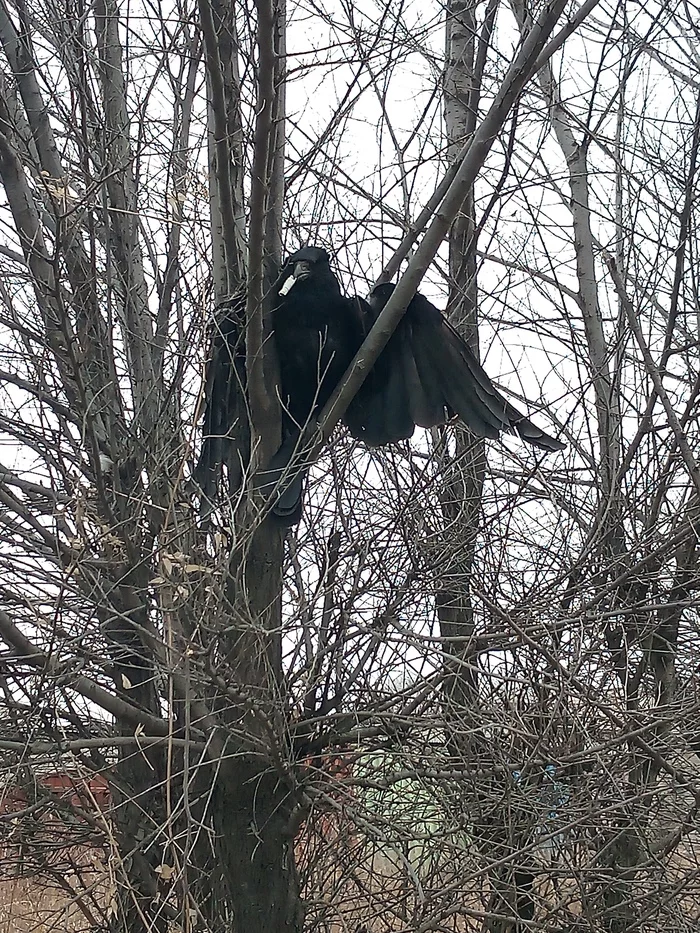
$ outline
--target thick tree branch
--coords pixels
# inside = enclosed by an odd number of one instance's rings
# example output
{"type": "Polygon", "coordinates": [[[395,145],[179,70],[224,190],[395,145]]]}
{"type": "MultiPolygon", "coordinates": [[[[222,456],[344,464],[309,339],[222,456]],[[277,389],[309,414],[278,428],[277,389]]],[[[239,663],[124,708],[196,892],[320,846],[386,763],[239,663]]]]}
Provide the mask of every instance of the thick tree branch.
{"type": "MultiPolygon", "coordinates": [[[[215,229],[215,242],[220,241],[224,251],[223,267],[218,273],[226,277],[226,285],[217,281],[220,291],[219,300],[231,296],[245,279],[245,254],[243,220],[243,197],[242,184],[234,178],[235,168],[234,158],[242,160],[242,153],[235,151],[239,134],[230,132],[231,120],[237,125],[240,121],[240,98],[236,62],[238,49],[231,35],[223,36],[224,29],[223,20],[233,28],[233,11],[221,6],[222,34],[217,33],[212,0],[199,0],[200,23],[204,40],[207,74],[210,92],[210,119],[212,126],[214,156],[211,177],[211,184],[216,195],[212,205],[212,225],[215,229]],[[228,92],[220,50],[227,49],[230,61],[226,64],[231,70],[228,92]],[[216,218],[220,218],[220,223],[214,224],[216,218]]],[[[220,267],[215,255],[215,268],[220,267]]]]}
{"type": "Polygon", "coordinates": [[[246,357],[247,389],[251,413],[251,443],[253,450],[260,444],[259,454],[264,462],[276,449],[279,442],[278,431],[274,431],[276,407],[274,395],[266,384],[264,360],[268,349],[265,345],[265,321],[266,313],[265,288],[265,235],[267,227],[266,216],[270,198],[271,170],[270,153],[275,144],[274,117],[276,90],[274,79],[276,68],[275,39],[275,18],[272,0],[255,0],[258,17],[257,42],[258,51],[257,74],[257,97],[250,202],[248,283],[246,301],[246,357]]]}
{"type": "Polygon", "coordinates": [[[106,133],[104,159],[105,183],[112,209],[109,213],[110,226],[108,246],[114,257],[122,291],[124,339],[130,364],[130,381],[134,396],[135,422],[149,432],[158,425],[160,384],[156,378],[153,362],[154,342],[154,327],[148,304],[148,294],[139,235],[138,200],[133,169],[134,158],[129,135],[130,124],[126,96],[126,84],[123,72],[123,52],[119,30],[119,13],[116,0],[97,0],[95,7],[95,26],[106,133]]]}

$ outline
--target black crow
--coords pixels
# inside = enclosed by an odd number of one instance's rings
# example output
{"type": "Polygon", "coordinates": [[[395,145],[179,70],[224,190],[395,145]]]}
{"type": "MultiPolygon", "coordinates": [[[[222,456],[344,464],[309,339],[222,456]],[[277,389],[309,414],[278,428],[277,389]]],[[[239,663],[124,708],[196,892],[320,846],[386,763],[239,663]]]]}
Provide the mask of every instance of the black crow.
{"type": "MultiPolygon", "coordinates": [[[[523,440],[545,451],[561,450],[566,446],[537,427],[498,393],[469,347],[435,306],[417,292],[398,326],[342,419],[354,437],[376,447],[411,437],[416,426],[429,427],[441,425],[457,414],[476,436],[497,438],[502,430],[516,432],[523,440]]],[[[325,250],[309,245],[286,259],[273,294],[272,322],[280,366],[280,393],[283,410],[283,443],[265,471],[256,478],[259,486],[270,490],[279,483],[282,490],[272,512],[289,525],[299,520],[305,471],[298,474],[286,488],[282,477],[300,440],[301,432],[327,402],[393,291],[394,285],[385,284],[373,289],[369,303],[358,297],[344,297],[325,250]]],[[[220,376],[207,375],[207,408],[204,431],[210,426],[226,436],[231,380],[240,377],[240,341],[226,357],[219,355],[220,376]],[[229,369],[221,371],[222,359],[229,369]],[[216,398],[218,389],[225,398],[216,398]]],[[[216,364],[216,352],[209,367],[216,364]]]]}
{"type": "Polygon", "coordinates": [[[342,294],[338,280],[330,267],[330,255],[321,248],[310,246],[298,251],[287,260],[279,278],[273,307],[272,320],[280,367],[280,388],[284,414],[289,430],[302,429],[313,415],[326,403],[364,340],[367,316],[370,312],[368,303],[359,298],[348,298],[342,294]]]}
{"type": "MultiPolygon", "coordinates": [[[[283,414],[283,444],[258,482],[267,488],[278,483],[298,444],[302,430],[326,403],[364,340],[367,316],[371,313],[368,303],[359,298],[348,298],[342,294],[338,280],[330,267],[330,256],[324,249],[308,245],[288,258],[279,276],[273,301],[272,323],[280,366],[280,391],[283,414]]],[[[273,509],[274,514],[292,524],[300,519],[305,470],[295,477],[291,485],[282,491],[273,509]]]]}

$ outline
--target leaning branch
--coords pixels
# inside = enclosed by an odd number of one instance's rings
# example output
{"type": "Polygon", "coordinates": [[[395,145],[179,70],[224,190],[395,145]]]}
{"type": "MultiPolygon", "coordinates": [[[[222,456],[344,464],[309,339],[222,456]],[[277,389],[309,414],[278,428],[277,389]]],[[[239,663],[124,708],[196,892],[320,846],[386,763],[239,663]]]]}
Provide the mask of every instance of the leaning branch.
{"type": "Polygon", "coordinates": [[[493,103],[468,145],[468,149],[458,168],[432,221],[405,272],[344,377],[320,416],[321,440],[325,442],[344,413],[396,328],[462,205],[467,191],[473,183],[512,107],[527,83],[540,65],[539,56],[566,5],[566,0],[553,0],[546,7],[525,38],[518,54],[509,69],[493,103]]]}

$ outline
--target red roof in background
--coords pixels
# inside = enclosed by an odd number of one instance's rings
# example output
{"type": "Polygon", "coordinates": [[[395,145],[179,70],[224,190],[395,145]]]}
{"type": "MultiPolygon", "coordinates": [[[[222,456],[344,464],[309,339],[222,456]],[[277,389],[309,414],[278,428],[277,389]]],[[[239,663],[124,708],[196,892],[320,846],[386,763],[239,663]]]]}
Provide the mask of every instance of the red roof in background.
{"type": "MultiPolygon", "coordinates": [[[[61,773],[55,773],[37,776],[38,790],[44,789],[72,805],[88,809],[102,809],[109,806],[111,797],[108,781],[99,775],[89,778],[85,778],[77,774],[61,773]]],[[[0,813],[4,813],[22,810],[28,806],[30,802],[24,789],[16,785],[7,785],[0,793],[0,813]]]]}

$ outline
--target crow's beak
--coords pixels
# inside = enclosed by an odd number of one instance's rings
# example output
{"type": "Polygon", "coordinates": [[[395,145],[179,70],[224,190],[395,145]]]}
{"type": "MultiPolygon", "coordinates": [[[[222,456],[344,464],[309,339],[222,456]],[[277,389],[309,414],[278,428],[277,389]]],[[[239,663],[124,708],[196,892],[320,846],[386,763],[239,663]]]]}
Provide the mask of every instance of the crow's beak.
{"type": "Polygon", "coordinates": [[[312,271],[310,261],[300,261],[295,264],[293,272],[295,280],[302,280],[302,281],[310,276],[312,271]]]}
{"type": "Polygon", "coordinates": [[[312,272],[312,264],[308,261],[299,261],[294,264],[292,272],[286,279],[279,289],[279,295],[285,297],[297,282],[305,280],[311,276],[312,272]]]}

